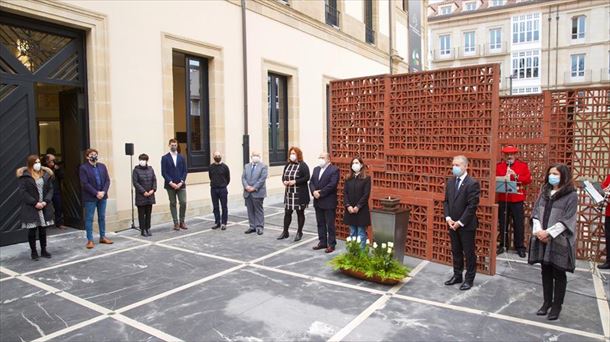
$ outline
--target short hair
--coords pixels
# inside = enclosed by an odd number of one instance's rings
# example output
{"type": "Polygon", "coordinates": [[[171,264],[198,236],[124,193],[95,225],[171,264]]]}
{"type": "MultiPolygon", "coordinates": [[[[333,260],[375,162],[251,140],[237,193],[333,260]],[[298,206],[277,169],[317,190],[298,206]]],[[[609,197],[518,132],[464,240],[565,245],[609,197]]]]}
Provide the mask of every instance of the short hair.
{"type": "MultiPolygon", "coordinates": [[[[296,153],[297,157],[297,161],[299,161],[299,162],[303,161],[303,154],[300,148],[296,147],[297,146],[293,146],[289,148],[288,156],[290,156],[290,154],[293,150],[296,153]]],[[[290,159],[287,160],[290,161],[290,159]]]]}
{"type": "Polygon", "coordinates": [[[139,155],[138,159],[140,160],[144,160],[148,161],[149,160],[149,156],[147,154],[143,153],[139,155]]]}
{"type": "Polygon", "coordinates": [[[84,155],[84,156],[86,160],[87,158],[90,153],[95,152],[96,154],[100,154],[99,153],[96,149],[91,148],[87,148],[89,149],[86,149],[84,155]]]}
{"type": "Polygon", "coordinates": [[[174,138],[171,138],[168,143],[168,145],[173,144],[171,143],[176,143],[177,145],[178,141],[174,138]]]}
{"type": "Polygon", "coordinates": [[[457,155],[459,156],[456,156],[452,159],[460,159],[464,165],[464,166],[468,166],[468,158],[466,156],[462,155],[457,155]]]}

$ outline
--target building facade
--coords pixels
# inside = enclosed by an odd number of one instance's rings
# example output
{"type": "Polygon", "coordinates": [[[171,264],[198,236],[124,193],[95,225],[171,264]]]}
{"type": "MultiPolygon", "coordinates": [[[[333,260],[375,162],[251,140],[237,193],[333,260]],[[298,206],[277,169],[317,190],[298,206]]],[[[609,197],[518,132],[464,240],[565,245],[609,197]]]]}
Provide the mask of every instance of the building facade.
{"type": "Polygon", "coordinates": [[[450,0],[431,3],[428,7],[429,42],[429,65],[432,69],[489,63],[501,63],[501,94],[517,94],[538,93],[542,90],[581,86],[597,86],[610,83],[610,2],[593,0],[450,0]]]}
{"type": "MultiPolygon", "coordinates": [[[[210,213],[208,166],[214,151],[220,151],[233,174],[228,198],[233,207],[243,205],[240,175],[249,151],[262,151],[264,162],[270,165],[269,191],[272,195],[283,193],[280,176],[289,146],[300,146],[308,163],[312,166],[319,153],[327,149],[327,86],[330,80],[376,74],[405,72],[409,69],[408,0],[246,0],[245,17],[240,0],[162,1],[93,1],[7,0],[1,2],[0,39],[1,50],[0,123],[3,156],[1,217],[0,242],[6,244],[18,240],[18,196],[14,173],[29,154],[41,154],[52,148],[64,164],[67,176],[61,191],[66,205],[64,212],[70,225],[79,226],[82,214],[76,169],[83,160],[83,151],[89,147],[98,149],[101,161],[108,166],[112,182],[107,210],[108,230],[128,229],[131,222],[131,158],[125,155],[125,142],[135,145],[134,164],[140,152],[148,154],[158,177],[159,190],[153,213],[153,222],[166,222],[170,220],[167,196],[162,189],[159,158],[167,152],[168,140],[175,137],[188,163],[188,217],[210,213]]],[[[426,23],[421,10],[418,22],[426,23]]]]}

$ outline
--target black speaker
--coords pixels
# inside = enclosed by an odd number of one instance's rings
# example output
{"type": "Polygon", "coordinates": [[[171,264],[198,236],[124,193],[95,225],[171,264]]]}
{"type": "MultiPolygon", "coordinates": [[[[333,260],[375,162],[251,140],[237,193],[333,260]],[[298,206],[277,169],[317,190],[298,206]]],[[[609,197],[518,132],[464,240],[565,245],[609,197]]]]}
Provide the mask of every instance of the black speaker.
{"type": "Polygon", "coordinates": [[[125,154],[131,156],[135,155],[134,154],[134,144],[132,143],[125,143],[125,154]]]}

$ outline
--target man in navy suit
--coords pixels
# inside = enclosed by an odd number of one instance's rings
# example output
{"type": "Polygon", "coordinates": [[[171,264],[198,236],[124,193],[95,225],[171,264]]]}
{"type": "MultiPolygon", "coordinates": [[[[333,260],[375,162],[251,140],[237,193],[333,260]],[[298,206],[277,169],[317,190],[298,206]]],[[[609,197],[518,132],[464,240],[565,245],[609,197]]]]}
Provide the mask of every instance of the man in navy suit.
{"type": "Polygon", "coordinates": [[[337,189],[339,178],[339,169],[330,163],[330,157],[328,153],[321,153],[318,160],[318,166],[315,167],[309,184],[310,191],[314,198],[314,205],[317,223],[319,243],[313,247],[314,250],[325,249],[326,254],[335,251],[336,241],[336,235],[335,222],[337,202],[337,189]]]}
{"type": "Polygon", "coordinates": [[[467,174],[468,160],[465,156],[455,156],[452,163],[452,170],[453,176],[447,181],[446,185],[444,205],[444,213],[446,221],[448,225],[451,242],[454,274],[444,285],[452,285],[462,282],[462,274],[464,267],[464,255],[466,258],[466,271],[465,280],[460,287],[460,290],[468,290],[472,287],[476,272],[475,234],[478,223],[476,212],[479,204],[480,190],[480,185],[478,181],[467,174]]]}
{"type": "Polygon", "coordinates": [[[186,205],[186,186],[185,182],[187,175],[187,170],[185,158],[181,154],[177,152],[178,143],[177,140],[172,138],[169,141],[170,152],[164,155],[161,160],[161,172],[164,179],[164,187],[168,193],[170,204],[170,209],[174,224],[174,230],[187,229],[185,222],[186,205]],[[176,197],[178,198],[180,209],[179,219],[176,208],[176,197]]]}

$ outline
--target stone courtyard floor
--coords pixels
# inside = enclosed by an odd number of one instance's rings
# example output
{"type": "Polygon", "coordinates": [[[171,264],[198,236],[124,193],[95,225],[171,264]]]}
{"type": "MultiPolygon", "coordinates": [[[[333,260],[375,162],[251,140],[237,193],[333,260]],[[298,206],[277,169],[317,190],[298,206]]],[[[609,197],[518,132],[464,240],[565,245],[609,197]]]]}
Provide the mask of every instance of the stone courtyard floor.
{"type": "Polygon", "coordinates": [[[411,276],[396,286],[384,286],[356,280],[333,271],[325,263],[344,249],[342,241],[334,254],[311,250],[317,241],[313,209],[307,209],[305,237],[299,243],[293,242],[295,218],[289,239],[280,241],[275,239],[281,230],[283,211],[279,203],[265,207],[266,227],[263,236],[243,234],[247,227],[245,210],[232,210],[227,231],[211,230],[213,219],[211,214],[191,219],[187,231],[174,232],[167,223],[152,228],[153,237],[143,239],[135,229],[108,235],[115,241],[114,245],[98,245],[92,250],[85,250],[84,232],[73,230],[51,236],[48,243],[52,258],[30,261],[27,243],[0,248],[0,341],[52,340],[57,341],[292,341],[296,340],[371,341],[605,341],[610,336],[609,283],[610,274],[594,271],[589,262],[579,262],[577,272],[568,275],[568,291],[559,321],[549,321],[535,314],[542,301],[539,266],[530,266],[512,253],[499,256],[496,276],[477,275],[473,289],[459,292],[458,286],[443,286],[452,273],[449,266],[407,257],[405,263],[412,269],[411,276]]]}

